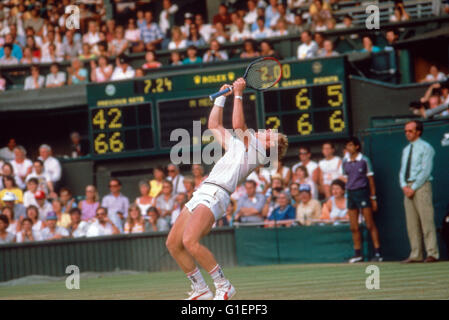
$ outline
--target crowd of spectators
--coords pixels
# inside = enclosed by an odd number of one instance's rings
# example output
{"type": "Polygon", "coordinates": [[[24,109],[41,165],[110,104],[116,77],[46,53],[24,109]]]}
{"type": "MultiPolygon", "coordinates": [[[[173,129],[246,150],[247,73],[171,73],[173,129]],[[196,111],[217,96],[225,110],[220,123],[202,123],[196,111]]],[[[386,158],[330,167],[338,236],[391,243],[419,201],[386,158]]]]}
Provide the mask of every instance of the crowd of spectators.
{"type": "MultiPolygon", "coordinates": [[[[181,174],[179,167],[173,164],[154,168],[152,178],[140,181],[136,187],[140,195],[132,200],[122,192],[122,182],[118,179],[114,178],[109,181],[109,193],[100,198],[95,185],[87,185],[83,195],[73,195],[71,190],[61,185],[61,164],[52,154],[51,146],[40,145],[38,158],[33,160],[27,158],[27,151],[12,138],[7,145],[0,149],[1,178],[0,183],[0,243],[32,241],[135,233],[151,231],[167,231],[172,227],[185,204],[192,198],[195,191],[207,177],[205,168],[198,164],[192,165],[189,175],[181,174]]],[[[317,163],[311,160],[310,148],[303,146],[299,148],[299,161],[291,169],[279,161],[272,170],[261,167],[256,169],[232,195],[232,199],[225,216],[215,223],[217,227],[243,224],[270,227],[277,225],[304,225],[348,222],[345,194],[345,179],[342,169],[342,158],[337,155],[333,143],[327,142],[322,145],[323,158],[317,163]]],[[[83,149],[76,133],[71,136],[73,143],[73,157],[83,149]]]]}
{"type": "MultiPolygon", "coordinates": [[[[231,57],[248,58],[266,55],[278,56],[270,42],[269,38],[293,35],[300,35],[301,43],[297,50],[297,59],[333,56],[339,54],[334,47],[334,42],[323,35],[323,31],[354,27],[352,15],[346,14],[339,22],[333,14],[343,1],[303,0],[298,1],[260,0],[239,1],[231,5],[220,4],[217,14],[207,22],[202,14],[187,12],[183,14],[183,21],[176,24],[179,6],[170,0],[162,0],[162,10],[158,13],[138,6],[131,15],[121,19],[107,18],[103,1],[79,1],[80,17],[80,29],[67,29],[66,21],[70,15],[63,9],[72,2],[68,0],[61,1],[47,0],[43,1],[7,1],[0,4],[0,65],[27,65],[31,68],[24,84],[25,90],[82,83],[111,81],[143,76],[151,69],[163,66],[158,60],[157,51],[163,49],[171,50],[171,65],[206,63],[227,60],[231,57]],[[145,62],[140,66],[131,66],[127,57],[132,53],[145,53],[145,62]],[[223,43],[246,41],[240,50],[229,52],[221,48],[223,43]],[[42,63],[51,64],[50,73],[41,75],[38,66],[42,63]],[[198,47],[209,46],[204,54],[199,54],[198,47]],[[70,67],[60,67],[64,61],[69,61],[70,67]]],[[[395,22],[411,19],[399,1],[389,21],[395,22]]],[[[380,50],[370,37],[363,37],[363,51],[375,52],[380,50]]],[[[5,79],[0,76],[0,90],[6,89],[5,79]]],[[[358,38],[357,33],[350,38],[358,38]]]]}

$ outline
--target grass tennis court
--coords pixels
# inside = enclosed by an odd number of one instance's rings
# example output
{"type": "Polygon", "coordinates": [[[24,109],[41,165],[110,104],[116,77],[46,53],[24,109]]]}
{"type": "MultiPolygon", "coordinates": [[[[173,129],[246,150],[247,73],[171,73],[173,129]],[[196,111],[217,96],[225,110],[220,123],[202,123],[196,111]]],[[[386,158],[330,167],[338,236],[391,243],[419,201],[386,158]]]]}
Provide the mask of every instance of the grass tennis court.
{"type": "MultiPolygon", "coordinates": [[[[322,264],[284,265],[225,268],[225,273],[231,280],[237,290],[236,299],[449,299],[449,262],[442,262],[430,264],[417,264],[403,265],[396,262],[376,263],[380,270],[380,290],[368,290],[365,286],[365,281],[368,276],[365,272],[366,268],[371,263],[353,264],[322,264]]],[[[81,277],[80,290],[67,290],[65,286],[65,280],[32,285],[0,286],[0,299],[182,299],[186,297],[184,293],[190,290],[189,283],[181,271],[177,272],[162,272],[90,277],[81,277]]],[[[213,285],[209,278],[205,277],[209,285],[213,285]]]]}

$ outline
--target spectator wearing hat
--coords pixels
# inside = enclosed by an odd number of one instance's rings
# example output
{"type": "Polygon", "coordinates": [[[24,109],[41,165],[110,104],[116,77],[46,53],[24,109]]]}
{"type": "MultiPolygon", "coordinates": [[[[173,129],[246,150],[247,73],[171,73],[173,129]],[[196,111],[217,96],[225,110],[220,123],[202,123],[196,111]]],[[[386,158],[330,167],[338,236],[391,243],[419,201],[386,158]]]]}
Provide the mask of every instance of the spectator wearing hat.
{"type": "Polygon", "coordinates": [[[48,174],[53,185],[54,189],[57,189],[57,185],[61,178],[62,170],[60,163],[56,158],[52,156],[52,148],[48,145],[44,144],[39,147],[39,158],[37,158],[43,162],[45,172],[48,174]]]}
{"type": "Polygon", "coordinates": [[[69,213],[70,215],[70,223],[67,228],[69,232],[71,237],[74,238],[85,237],[87,233],[89,226],[89,225],[86,221],[82,221],[81,218],[81,212],[79,208],[72,208],[69,213]]]}
{"type": "Polygon", "coordinates": [[[38,190],[35,194],[35,198],[37,203],[37,207],[39,212],[39,220],[45,220],[47,214],[53,210],[52,206],[46,199],[46,195],[44,191],[40,190],[38,190]]]}
{"type": "Polygon", "coordinates": [[[7,231],[7,230],[9,226],[9,219],[4,214],[0,214],[0,244],[4,244],[11,243],[15,242],[15,235],[7,231]]]}
{"type": "Polygon", "coordinates": [[[67,68],[68,78],[68,83],[69,85],[74,84],[79,84],[88,83],[88,73],[87,69],[83,68],[83,64],[82,61],[77,58],[75,58],[71,60],[71,64],[72,65],[67,68]]]}
{"type": "Polygon", "coordinates": [[[342,181],[337,179],[333,180],[330,186],[331,194],[330,198],[323,204],[322,211],[321,220],[331,222],[348,221],[349,219],[347,212],[347,206],[346,204],[347,200],[345,196],[345,183],[342,181]]]}
{"type": "Polygon", "coordinates": [[[361,232],[359,226],[359,210],[361,210],[364,217],[366,226],[371,236],[373,242],[375,253],[373,260],[379,262],[383,260],[380,250],[380,244],[378,231],[373,218],[373,211],[377,211],[377,207],[376,192],[371,161],[361,153],[361,143],[356,137],[352,137],[345,143],[345,149],[349,155],[343,159],[343,174],[346,179],[347,199],[347,206],[354,246],[355,255],[348,262],[353,263],[363,261],[363,257],[361,252],[362,238],[361,232]]]}
{"type": "MultiPolygon", "coordinates": [[[[127,217],[129,205],[129,199],[121,193],[121,189],[122,185],[119,179],[114,178],[109,181],[109,187],[111,192],[103,198],[101,203],[101,207],[106,208],[108,213],[109,218],[114,225],[123,233],[123,225],[122,220],[127,217]]],[[[96,212],[98,213],[99,208],[96,212]]]]}
{"type": "Polygon", "coordinates": [[[193,22],[193,14],[192,14],[189,12],[188,12],[184,14],[184,23],[181,27],[181,30],[184,35],[185,39],[186,38],[189,36],[190,32],[190,26],[193,22]]]}
{"type": "Polygon", "coordinates": [[[39,67],[36,65],[32,65],[30,68],[30,76],[26,77],[25,80],[24,86],[24,90],[30,90],[43,88],[45,84],[45,77],[39,74],[39,67]]]}
{"type": "Polygon", "coordinates": [[[3,177],[2,178],[2,183],[4,188],[0,192],[0,199],[2,199],[6,194],[7,193],[11,193],[15,195],[15,202],[18,203],[23,203],[23,191],[19,188],[17,186],[15,180],[13,176],[5,176],[3,177]]]}
{"type": "Polygon", "coordinates": [[[290,226],[295,218],[296,214],[295,209],[291,204],[290,197],[286,191],[282,191],[277,198],[278,205],[273,211],[266,221],[265,224],[266,227],[272,227],[280,224],[281,225],[290,226]]]}
{"type": "Polygon", "coordinates": [[[60,87],[66,84],[66,76],[64,72],[59,71],[59,67],[58,63],[52,63],[50,68],[50,72],[46,77],[46,86],[47,88],[60,87]]]}
{"type": "Polygon", "coordinates": [[[14,220],[18,220],[25,217],[26,213],[26,210],[22,203],[16,203],[17,198],[15,194],[10,192],[6,192],[1,199],[5,207],[8,207],[12,209],[15,215],[14,220]]]}
{"type": "Polygon", "coordinates": [[[46,228],[44,228],[41,232],[42,241],[43,240],[54,240],[58,239],[67,238],[69,237],[69,233],[68,230],[62,227],[58,226],[57,225],[58,218],[55,212],[51,211],[47,213],[46,220],[46,228]]]}
{"type": "Polygon", "coordinates": [[[245,183],[245,194],[238,200],[237,207],[234,217],[234,221],[238,221],[242,223],[254,223],[263,222],[263,215],[262,211],[265,203],[265,197],[263,194],[256,192],[257,185],[255,181],[251,180],[247,180],[245,183]]]}
{"type": "Polygon", "coordinates": [[[39,231],[33,230],[33,223],[31,219],[29,218],[24,218],[21,222],[21,226],[20,230],[16,235],[16,243],[32,242],[41,240],[41,236],[39,231]]]}
{"type": "Polygon", "coordinates": [[[307,184],[301,184],[299,188],[300,197],[300,202],[296,209],[296,220],[302,225],[309,226],[313,223],[320,219],[321,213],[321,205],[319,201],[315,199],[312,199],[311,186],[307,184]]]}
{"type": "Polygon", "coordinates": [[[135,72],[133,68],[129,65],[125,56],[121,56],[116,58],[116,66],[112,74],[111,79],[112,81],[119,80],[130,79],[134,77],[135,76],[135,72]]]}
{"type": "Polygon", "coordinates": [[[109,235],[119,234],[120,232],[119,228],[110,220],[108,216],[108,212],[107,208],[99,207],[96,211],[96,220],[88,228],[86,236],[89,237],[93,237],[109,235]]]}

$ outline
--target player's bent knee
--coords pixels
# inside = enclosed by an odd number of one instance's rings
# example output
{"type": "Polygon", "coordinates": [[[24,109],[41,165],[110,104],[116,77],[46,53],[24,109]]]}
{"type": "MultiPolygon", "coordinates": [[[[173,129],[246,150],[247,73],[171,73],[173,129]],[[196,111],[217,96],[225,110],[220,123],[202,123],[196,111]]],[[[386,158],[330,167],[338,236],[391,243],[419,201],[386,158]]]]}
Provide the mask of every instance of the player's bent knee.
{"type": "Polygon", "coordinates": [[[195,256],[196,252],[197,253],[200,246],[199,241],[195,238],[188,236],[184,236],[182,240],[182,244],[187,251],[192,255],[195,256]]]}
{"type": "Polygon", "coordinates": [[[167,248],[170,253],[175,253],[180,251],[183,249],[183,245],[182,241],[178,240],[177,241],[175,237],[170,237],[170,235],[167,239],[165,244],[167,248]]]}

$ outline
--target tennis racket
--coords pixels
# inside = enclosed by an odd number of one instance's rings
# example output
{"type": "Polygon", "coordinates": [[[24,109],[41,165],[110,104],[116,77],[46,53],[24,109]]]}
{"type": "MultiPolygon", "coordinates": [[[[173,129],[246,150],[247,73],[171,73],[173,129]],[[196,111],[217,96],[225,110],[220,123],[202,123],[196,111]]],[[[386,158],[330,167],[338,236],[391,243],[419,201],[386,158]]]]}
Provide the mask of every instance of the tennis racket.
{"type": "MultiPolygon", "coordinates": [[[[250,63],[247,68],[243,76],[246,82],[246,86],[253,89],[262,91],[271,87],[278,83],[282,77],[282,66],[280,62],[276,59],[272,57],[262,57],[250,63]]],[[[227,93],[233,89],[227,88],[217,92],[209,96],[212,101],[218,97],[223,95],[227,93]]]]}

